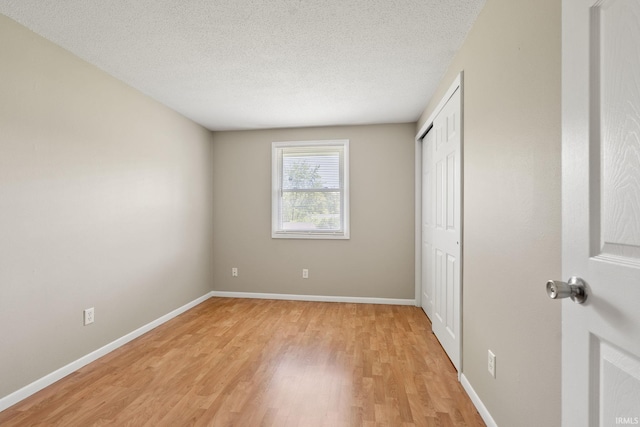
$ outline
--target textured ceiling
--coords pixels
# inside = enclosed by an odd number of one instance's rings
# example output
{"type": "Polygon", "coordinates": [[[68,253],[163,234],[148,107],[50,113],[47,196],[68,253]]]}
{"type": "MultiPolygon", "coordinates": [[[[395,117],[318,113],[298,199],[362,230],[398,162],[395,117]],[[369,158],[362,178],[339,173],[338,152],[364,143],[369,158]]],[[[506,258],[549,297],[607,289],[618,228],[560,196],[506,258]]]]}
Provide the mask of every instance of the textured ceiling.
{"type": "Polygon", "coordinates": [[[416,121],[482,7],[485,0],[107,0],[0,0],[0,12],[142,92],[210,129],[217,130],[404,122],[416,121]]]}

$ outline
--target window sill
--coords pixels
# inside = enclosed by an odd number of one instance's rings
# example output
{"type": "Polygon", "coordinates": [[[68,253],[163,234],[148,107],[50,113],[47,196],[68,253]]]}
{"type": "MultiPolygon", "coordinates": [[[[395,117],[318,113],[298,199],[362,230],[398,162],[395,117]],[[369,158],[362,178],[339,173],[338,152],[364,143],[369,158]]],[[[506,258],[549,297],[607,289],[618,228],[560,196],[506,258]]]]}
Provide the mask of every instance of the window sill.
{"type": "Polygon", "coordinates": [[[277,239],[313,239],[336,240],[346,240],[350,239],[349,233],[329,233],[307,232],[303,232],[297,231],[295,232],[272,232],[272,238],[277,239]]]}

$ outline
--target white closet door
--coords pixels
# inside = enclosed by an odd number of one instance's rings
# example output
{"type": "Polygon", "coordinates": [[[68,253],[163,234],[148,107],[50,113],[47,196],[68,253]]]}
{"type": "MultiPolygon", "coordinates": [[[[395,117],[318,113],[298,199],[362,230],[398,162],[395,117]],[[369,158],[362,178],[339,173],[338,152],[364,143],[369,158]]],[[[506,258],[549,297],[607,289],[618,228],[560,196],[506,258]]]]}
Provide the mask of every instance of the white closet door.
{"type": "Polygon", "coordinates": [[[433,331],[456,368],[460,370],[461,329],[460,318],[461,284],[460,280],[461,260],[460,242],[461,238],[461,164],[460,160],[461,146],[461,112],[460,89],[458,88],[435,118],[432,127],[423,140],[423,279],[423,293],[426,297],[423,307],[431,320],[433,331]]]}

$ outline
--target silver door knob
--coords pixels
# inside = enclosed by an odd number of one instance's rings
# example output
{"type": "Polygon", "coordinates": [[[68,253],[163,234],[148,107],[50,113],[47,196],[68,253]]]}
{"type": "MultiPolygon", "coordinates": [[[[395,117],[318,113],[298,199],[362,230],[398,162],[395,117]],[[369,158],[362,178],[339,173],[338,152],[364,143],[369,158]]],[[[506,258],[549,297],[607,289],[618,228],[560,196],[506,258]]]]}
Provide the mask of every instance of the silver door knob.
{"type": "Polygon", "coordinates": [[[547,295],[552,299],[557,299],[570,297],[575,303],[583,303],[587,298],[587,291],[585,282],[580,278],[574,276],[569,279],[568,283],[566,282],[551,280],[547,281],[546,286],[547,295]]]}

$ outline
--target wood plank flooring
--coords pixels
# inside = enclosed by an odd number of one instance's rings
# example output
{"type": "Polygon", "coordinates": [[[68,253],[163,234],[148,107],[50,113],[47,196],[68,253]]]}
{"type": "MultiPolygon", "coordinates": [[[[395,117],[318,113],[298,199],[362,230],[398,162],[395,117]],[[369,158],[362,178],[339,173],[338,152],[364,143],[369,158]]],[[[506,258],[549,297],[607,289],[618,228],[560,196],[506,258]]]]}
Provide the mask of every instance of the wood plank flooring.
{"type": "Polygon", "coordinates": [[[430,330],[428,319],[418,307],[400,306],[212,298],[19,403],[0,413],[0,426],[273,426],[277,427],[300,426],[334,427],[341,426],[485,426],[457,379],[457,374],[430,330]]]}

